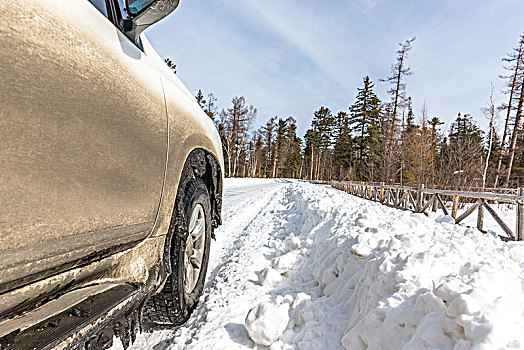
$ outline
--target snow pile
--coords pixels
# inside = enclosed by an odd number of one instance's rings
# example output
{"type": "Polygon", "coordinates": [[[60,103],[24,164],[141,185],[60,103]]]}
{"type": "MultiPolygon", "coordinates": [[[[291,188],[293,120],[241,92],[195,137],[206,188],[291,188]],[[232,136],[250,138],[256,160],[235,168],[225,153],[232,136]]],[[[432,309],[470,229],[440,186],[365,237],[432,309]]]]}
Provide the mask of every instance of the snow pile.
{"type": "Polygon", "coordinates": [[[399,211],[351,198],[343,207],[335,195],[332,202],[327,200],[328,193],[312,201],[311,189],[303,187],[295,191],[295,200],[302,205],[306,215],[316,216],[319,222],[307,236],[315,236],[313,256],[306,264],[315,267],[313,274],[322,287],[324,296],[333,305],[338,305],[345,319],[345,329],[341,341],[346,349],[410,348],[415,349],[426,348],[487,349],[524,347],[524,266],[522,243],[504,243],[490,235],[483,234],[476,230],[450,224],[450,220],[427,218],[422,215],[399,211]],[[357,218],[348,221],[347,216],[357,218]]]}
{"type": "Polygon", "coordinates": [[[283,225],[269,245],[276,250],[276,257],[272,259],[271,266],[289,278],[288,282],[291,288],[281,288],[285,291],[302,289],[301,300],[294,303],[290,311],[291,320],[280,340],[301,349],[328,347],[352,349],[417,349],[440,348],[470,349],[519,348],[524,346],[524,315],[524,250],[521,243],[504,243],[490,235],[483,234],[476,230],[453,224],[448,218],[403,212],[356,198],[324,187],[295,184],[288,189],[284,200],[285,214],[294,218],[292,231],[288,220],[282,220],[283,225]],[[300,247],[311,247],[300,252],[300,247]]]}

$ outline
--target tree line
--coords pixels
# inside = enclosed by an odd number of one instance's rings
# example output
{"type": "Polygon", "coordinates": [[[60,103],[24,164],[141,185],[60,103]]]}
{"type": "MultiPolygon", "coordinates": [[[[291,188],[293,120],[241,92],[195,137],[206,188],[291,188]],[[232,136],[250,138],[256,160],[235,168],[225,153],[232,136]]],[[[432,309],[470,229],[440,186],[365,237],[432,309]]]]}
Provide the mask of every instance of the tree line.
{"type": "Polygon", "coordinates": [[[426,105],[419,111],[414,111],[412,98],[407,93],[406,77],[412,74],[408,62],[408,55],[416,38],[409,39],[399,45],[395,62],[391,67],[391,75],[378,81],[389,85],[388,95],[384,100],[374,92],[375,84],[369,76],[363,77],[361,86],[357,88],[354,100],[346,111],[333,111],[324,105],[314,112],[310,128],[301,139],[297,134],[297,121],[292,117],[273,117],[255,131],[252,126],[258,111],[241,96],[234,97],[229,106],[219,111],[216,98],[211,92],[204,96],[200,89],[195,97],[204,112],[214,121],[222,140],[225,163],[225,175],[231,177],[283,177],[316,180],[336,180],[394,183],[413,186],[420,185],[455,188],[460,187],[515,187],[524,184],[524,134],[522,124],[524,97],[524,35],[520,35],[517,46],[502,60],[508,75],[500,77],[506,81],[505,102],[497,106],[493,99],[493,89],[485,107],[480,110],[489,123],[488,130],[482,130],[470,113],[459,113],[446,132],[441,130],[443,123],[439,117],[429,115],[426,105]],[[495,126],[499,121],[505,125],[500,136],[495,126]]]}

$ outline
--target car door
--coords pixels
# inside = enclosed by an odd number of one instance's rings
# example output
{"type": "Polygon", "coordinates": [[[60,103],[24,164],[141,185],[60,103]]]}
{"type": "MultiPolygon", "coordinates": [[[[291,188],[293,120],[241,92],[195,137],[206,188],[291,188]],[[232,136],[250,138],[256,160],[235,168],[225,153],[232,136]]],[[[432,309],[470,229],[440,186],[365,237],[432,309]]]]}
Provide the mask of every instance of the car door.
{"type": "Polygon", "coordinates": [[[0,54],[0,200],[0,293],[79,264],[84,264],[135,244],[146,237],[153,227],[162,192],[166,158],[167,136],[167,121],[161,82],[157,72],[148,63],[148,57],[122,34],[105,16],[86,0],[12,0],[0,2],[0,17],[7,25],[0,28],[2,47],[0,54]]]}

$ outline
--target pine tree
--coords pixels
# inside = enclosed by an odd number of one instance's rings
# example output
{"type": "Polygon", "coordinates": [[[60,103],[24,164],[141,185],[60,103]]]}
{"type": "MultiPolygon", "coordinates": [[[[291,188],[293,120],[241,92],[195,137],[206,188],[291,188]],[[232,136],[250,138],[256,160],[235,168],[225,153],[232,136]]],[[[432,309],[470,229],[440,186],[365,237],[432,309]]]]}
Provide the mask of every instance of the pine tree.
{"type": "Polygon", "coordinates": [[[439,126],[445,124],[436,116],[429,121],[429,123],[431,126],[433,134],[435,137],[435,139],[438,134],[438,130],[437,129],[439,126]]]}
{"type": "Polygon", "coordinates": [[[174,74],[177,74],[177,70],[176,65],[170,58],[167,58],[163,60],[174,74]]]}
{"type": "Polygon", "coordinates": [[[443,159],[445,163],[441,165],[444,171],[444,176],[450,176],[453,180],[451,185],[455,186],[469,186],[474,184],[481,185],[483,167],[484,145],[484,133],[477,125],[470,114],[461,115],[460,112],[457,117],[450,127],[450,131],[448,137],[447,154],[445,154],[443,159]]]}
{"type": "MultiPolygon", "coordinates": [[[[409,176],[414,177],[413,172],[406,177],[404,173],[406,165],[411,168],[412,164],[407,164],[406,157],[406,153],[412,149],[409,148],[423,146],[420,142],[421,131],[415,124],[415,120],[413,110],[411,97],[408,97],[406,104],[406,108],[404,109],[402,114],[400,154],[400,167],[399,171],[400,175],[400,184],[403,185],[407,179],[410,183],[414,183],[412,179],[409,179],[409,176]],[[409,141],[410,144],[405,144],[409,141]],[[407,107],[407,116],[406,113],[406,109],[407,107]]],[[[426,113],[425,105],[422,113],[426,113]]],[[[410,160],[418,163],[416,159],[410,160]]]]}
{"type": "Polygon", "coordinates": [[[281,177],[281,172],[286,155],[286,142],[288,127],[286,120],[279,118],[277,122],[276,138],[275,147],[275,155],[273,160],[272,171],[272,177],[281,177]]]}
{"type": "Polygon", "coordinates": [[[362,171],[363,181],[382,182],[387,176],[387,169],[391,161],[386,157],[387,151],[387,142],[386,135],[389,128],[389,121],[388,117],[391,113],[390,105],[386,104],[381,107],[385,110],[379,113],[376,121],[368,127],[368,131],[369,135],[367,139],[367,157],[363,158],[362,171]]]}
{"type": "Polygon", "coordinates": [[[402,131],[410,132],[410,129],[415,127],[415,119],[413,110],[412,101],[411,97],[408,97],[407,107],[408,109],[406,119],[405,128],[406,129],[402,131]]]}
{"type": "Polygon", "coordinates": [[[294,174],[299,172],[301,164],[301,155],[300,140],[296,134],[296,119],[289,117],[284,120],[279,118],[277,131],[276,150],[278,161],[277,159],[276,177],[290,177],[299,176],[294,174]]]}
{"type": "Polygon", "coordinates": [[[329,108],[324,107],[320,107],[320,110],[315,111],[314,116],[312,122],[312,128],[318,132],[318,147],[325,150],[331,147],[334,143],[335,119],[332,113],[329,108]]]}
{"type": "Polygon", "coordinates": [[[196,100],[199,105],[202,109],[215,123],[219,128],[220,121],[215,121],[215,117],[217,113],[217,108],[216,104],[217,100],[212,93],[208,93],[208,99],[206,100],[201,90],[199,89],[195,97],[196,100]]]}
{"type": "Polygon", "coordinates": [[[197,102],[202,109],[204,109],[207,103],[201,90],[199,89],[197,94],[196,94],[195,98],[197,102]]]}
{"type": "Polygon", "coordinates": [[[353,139],[351,135],[352,131],[350,124],[350,119],[347,113],[343,112],[339,112],[337,115],[337,136],[334,148],[334,160],[338,173],[338,178],[341,180],[346,180],[350,179],[353,168],[353,139]]]}
{"type": "Polygon", "coordinates": [[[312,132],[311,136],[314,136],[314,142],[312,150],[314,155],[315,148],[317,148],[316,158],[312,155],[312,165],[315,170],[314,179],[329,179],[332,174],[332,147],[334,143],[334,132],[336,128],[336,120],[329,108],[324,107],[320,107],[314,114],[312,122],[312,132]]]}
{"type": "Polygon", "coordinates": [[[275,157],[275,149],[276,127],[276,123],[277,117],[272,117],[267,121],[265,126],[261,128],[262,141],[263,145],[262,149],[261,170],[261,176],[266,177],[270,177],[272,174],[272,167],[275,157]]]}
{"type": "Polygon", "coordinates": [[[315,165],[316,163],[316,159],[320,157],[318,155],[320,152],[320,141],[319,132],[312,128],[311,128],[306,131],[304,138],[305,138],[304,161],[307,168],[305,170],[306,176],[309,180],[313,180],[317,179],[317,173],[315,165]]]}
{"type": "Polygon", "coordinates": [[[282,175],[283,177],[300,178],[301,176],[301,170],[303,166],[302,152],[301,147],[301,139],[296,135],[297,129],[296,120],[290,116],[287,120],[288,126],[288,133],[287,137],[288,147],[285,163],[284,161],[284,171],[282,175]]]}
{"type": "Polygon", "coordinates": [[[358,162],[357,169],[357,177],[360,178],[362,177],[363,164],[369,161],[369,153],[370,127],[378,125],[381,117],[381,102],[373,90],[374,85],[368,76],[363,78],[364,87],[357,89],[356,101],[350,108],[349,126],[354,134],[354,141],[357,145],[357,150],[356,157],[358,162]]]}

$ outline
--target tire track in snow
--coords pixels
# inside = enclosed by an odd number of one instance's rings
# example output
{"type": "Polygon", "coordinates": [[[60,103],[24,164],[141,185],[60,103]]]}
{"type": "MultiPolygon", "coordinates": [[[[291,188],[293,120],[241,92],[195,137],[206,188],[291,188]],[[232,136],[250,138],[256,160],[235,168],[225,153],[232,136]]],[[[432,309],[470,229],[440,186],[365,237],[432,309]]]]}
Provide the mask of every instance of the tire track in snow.
{"type": "Polygon", "coordinates": [[[272,183],[264,182],[260,185],[236,188],[233,190],[225,189],[224,199],[225,207],[223,211],[223,225],[216,230],[217,241],[212,242],[210,261],[209,265],[211,268],[206,279],[206,289],[212,282],[218,271],[228,261],[223,261],[232,255],[236,249],[241,248],[242,244],[242,237],[246,237],[246,229],[251,223],[269,203],[275,200],[274,198],[286,183],[281,181],[272,181],[272,183]]]}
{"type": "MultiPolygon", "coordinates": [[[[223,284],[228,282],[224,273],[217,279],[221,271],[230,271],[229,265],[238,264],[238,259],[234,257],[241,252],[247,252],[244,246],[248,241],[252,247],[263,243],[263,241],[253,241],[250,237],[248,230],[253,220],[283,193],[283,189],[289,183],[284,180],[265,180],[250,185],[240,184],[234,179],[228,179],[225,184],[223,198],[223,223],[215,232],[217,240],[211,243],[211,252],[203,299],[209,299],[209,295],[218,288],[223,288],[223,284]]],[[[157,331],[139,334],[135,342],[129,349],[187,349],[190,345],[187,341],[198,341],[198,333],[206,324],[207,311],[201,302],[188,321],[182,326],[175,329],[157,331]]],[[[122,349],[120,341],[115,338],[113,349],[122,349]]],[[[236,272],[239,267],[232,267],[236,272]]]]}

